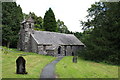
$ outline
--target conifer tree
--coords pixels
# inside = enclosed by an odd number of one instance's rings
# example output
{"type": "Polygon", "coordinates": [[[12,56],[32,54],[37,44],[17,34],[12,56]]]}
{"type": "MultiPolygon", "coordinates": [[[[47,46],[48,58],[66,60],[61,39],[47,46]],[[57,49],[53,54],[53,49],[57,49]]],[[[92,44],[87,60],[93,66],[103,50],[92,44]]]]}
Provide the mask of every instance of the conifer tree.
{"type": "Polygon", "coordinates": [[[57,26],[55,16],[53,11],[50,7],[48,11],[46,11],[44,18],[43,27],[46,31],[57,32],[57,26]]]}
{"type": "Polygon", "coordinates": [[[21,7],[19,5],[17,6],[16,2],[3,2],[2,5],[2,26],[3,24],[2,29],[2,45],[9,47],[9,46],[12,47],[17,47],[18,37],[18,33],[20,29],[20,22],[21,22],[23,18],[22,11],[21,7]]]}

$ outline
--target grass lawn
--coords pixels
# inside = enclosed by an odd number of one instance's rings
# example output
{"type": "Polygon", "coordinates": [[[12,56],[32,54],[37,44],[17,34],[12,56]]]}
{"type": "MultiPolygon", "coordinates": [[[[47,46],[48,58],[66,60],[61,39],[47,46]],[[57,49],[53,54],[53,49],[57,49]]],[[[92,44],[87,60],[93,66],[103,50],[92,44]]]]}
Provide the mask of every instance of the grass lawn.
{"type": "Polygon", "coordinates": [[[118,66],[111,65],[100,63],[96,63],[91,61],[87,61],[80,59],[79,58],[77,63],[72,63],[72,58],[74,57],[70,56],[66,56],[68,57],[64,57],[61,61],[57,63],[56,68],[56,73],[59,79],[60,78],[118,78],[118,66]]]}
{"type": "Polygon", "coordinates": [[[57,58],[51,56],[47,56],[41,55],[34,53],[30,53],[19,51],[18,51],[15,49],[9,49],[8,53],[6,54],[2,54],[2,78],[39,78],[40,76],[40,74],[45,65],[49,63],[55,59],[57,58]],[[16,60],[19,56],[21,54],[29,54],[25,56],[23,56],[26,61],[26,71],[29,73],[24,75],[18,74],[16,74],[16,60]]]}

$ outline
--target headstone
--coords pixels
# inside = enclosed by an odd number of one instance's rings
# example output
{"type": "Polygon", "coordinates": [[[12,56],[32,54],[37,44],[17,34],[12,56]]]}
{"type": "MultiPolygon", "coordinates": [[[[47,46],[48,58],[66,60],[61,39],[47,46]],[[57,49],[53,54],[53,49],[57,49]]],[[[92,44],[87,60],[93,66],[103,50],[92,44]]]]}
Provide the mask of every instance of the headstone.
{"type": "Polygon", "coordinates": [[[74,56],[73,59],[73,63],[77,63],[77,56],[74,56]]]}
{"type": "Polygon", "coordinates": [[[20,55],[16,61],[16,74],[27,74],[25,67],[25,63],[26,63],[25,59],[21,56],[20,55]]]}

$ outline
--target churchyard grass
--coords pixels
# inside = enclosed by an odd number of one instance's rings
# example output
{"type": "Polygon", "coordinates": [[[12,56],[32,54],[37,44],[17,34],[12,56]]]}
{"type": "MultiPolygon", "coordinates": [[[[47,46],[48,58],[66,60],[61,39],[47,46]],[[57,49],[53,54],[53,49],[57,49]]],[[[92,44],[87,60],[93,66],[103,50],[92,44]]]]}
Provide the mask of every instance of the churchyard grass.
{"type": "Polygon", "coordinates": [[[35,53],[31,53],[19,51],[15,49],[11,49],[11,48],[9,49],[4,47],[2,48],[6,50],[2,50],[5,51],[1,53],[3,53],[2,56],[2,78],[39,78],[40,76],[40,74],[42,70],[45,66],[46,65],[57,58],[51,56],[47,56],[41,55],[35,53]],[[19,56],[21,54],[28,54],[23,56],[26,61],[26,71],[29,73],[27,74],[23,74],[25,75],[20,74],[16,74],[16,60],[19,56]]]}
{"type": "Polygon", "coordinates": [[[105,64],[106,63],[98,63],[90,61],[88,61],[78,58],[78,62],[77,63],[73,63],[72,60],[73,57],[71,56],[66,56],[68,57],[64,57],[61,61],[57,63],[56,68],[56,73],[58,78],[118,78],[118,66],[105,64]]]}

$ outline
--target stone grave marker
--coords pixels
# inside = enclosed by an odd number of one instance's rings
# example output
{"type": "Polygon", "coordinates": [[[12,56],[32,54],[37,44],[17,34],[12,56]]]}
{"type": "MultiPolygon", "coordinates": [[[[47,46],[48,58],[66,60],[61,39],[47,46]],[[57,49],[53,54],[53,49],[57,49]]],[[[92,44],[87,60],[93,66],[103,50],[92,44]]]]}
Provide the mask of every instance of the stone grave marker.
{"type": "Polygon", "coordinates": [[[19,56],[16,61],[16,74],[27,74],[25,66],[26,61],[25,60],[22,56],[19,56]]]}
{"type": "Polygon", "coordinates": [[[72,61],[74,62],[72,63],[77,63],[77,56],[74,56],[72,61]]]}

